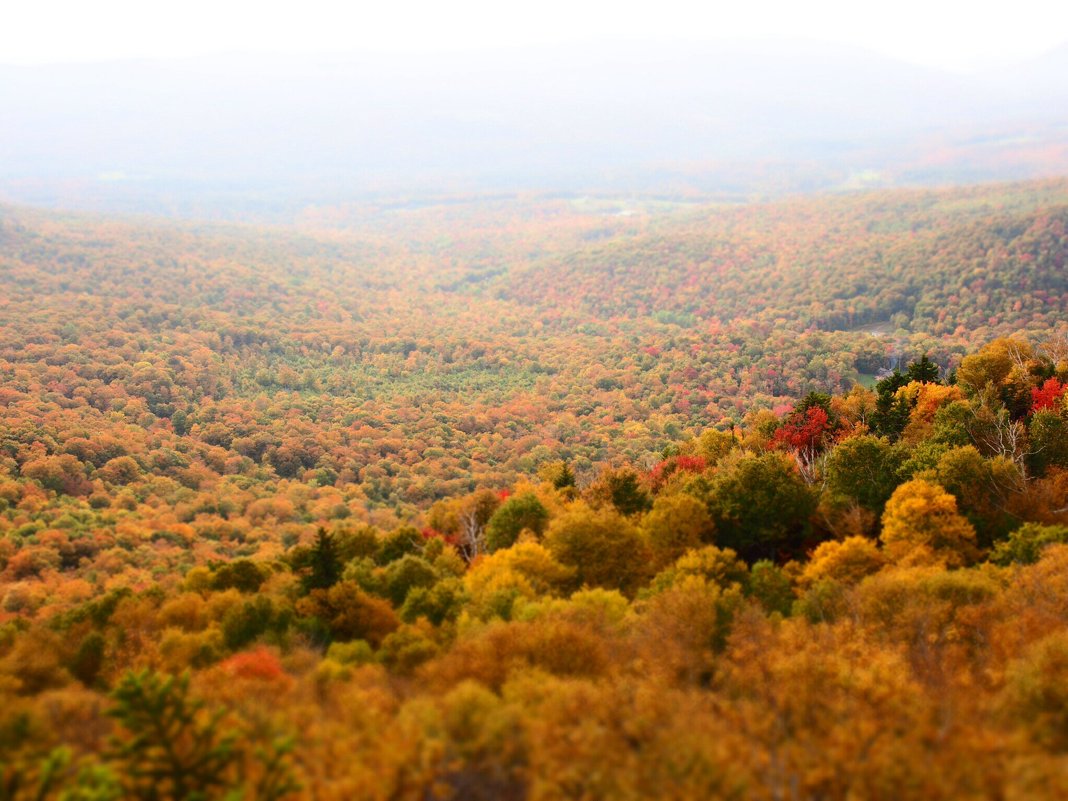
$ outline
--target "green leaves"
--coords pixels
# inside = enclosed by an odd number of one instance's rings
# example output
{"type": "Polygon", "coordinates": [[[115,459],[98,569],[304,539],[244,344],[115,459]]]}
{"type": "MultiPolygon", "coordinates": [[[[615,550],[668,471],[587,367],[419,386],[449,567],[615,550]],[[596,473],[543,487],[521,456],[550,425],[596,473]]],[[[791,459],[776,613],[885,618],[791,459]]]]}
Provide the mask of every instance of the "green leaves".
{"type": "Polygon", "coordinates": [[[178,801],[196,801],[227,785],[227,775],[235,758],[236,733],[222,731],[219,726],[226,710],[217,710],[209,714],[204,711],[204,703],[189,697],[189,675],[165,677],[149,671],[126,674],[112,693],[116,705],[108,714],[119,722],[127,735],[113,738],[111,757],[122,766],[128,789],[135,797],[149,801],[174,798],[178,801]]]}
{"type": "Polygon", "coordinates": [[[107,713],[121,726],[106,756],[115,765],[127,796],[145,801],[206,801],[213,798],[271,800],[284,798],[298,788],[286,757],[292,748],[291,739],[271,739],[262,744],[250,740],[249,733],[238,727],[226,706],[209,709],[206,702],[191,695],[189,674],[166,676],[147,670],[124,675],[111,694],[116,705],[107,713]]]}

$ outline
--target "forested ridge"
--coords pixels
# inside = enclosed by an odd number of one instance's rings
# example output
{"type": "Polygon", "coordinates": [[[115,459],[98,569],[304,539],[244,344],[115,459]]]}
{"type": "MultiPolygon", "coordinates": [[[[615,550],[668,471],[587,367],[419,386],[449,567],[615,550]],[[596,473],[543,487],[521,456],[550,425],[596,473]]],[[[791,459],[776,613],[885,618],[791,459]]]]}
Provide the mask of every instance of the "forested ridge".
{"type": "Polygon", "coordinates": [[[297,228],[213,226],[0,209],[0,799],[55,799],[1060,798],[1068,791],[1068,322],[1065,318],[1068,182],[1051,181],[950,190],[856,194],[727,207],[548,198],[309,210],[297,228]]]}
{"type": "Polygon", "coordinates": [[[420,208],[309,213],[303,234],[284,229],[228,228],[76,218],[9,209],[0,219],[5,292],[0,343],[9,413],[43,426],[42,437],[63,438],[65,426],[130,426],[199,465],[198,451],[211,446],[288,479],[323,469],[364,493],[363,507],[416,507],[476,486],[503,486],[552,459],[569,459],[583,477],[617,457],[647,466],[679,435],[711,425],[730,426],[755,407],[782,410],[807,391],[839,392],[922,353],[951,370],[968,348],[1014,333],[1040,337],[1063,321],[1068,183],[1049,182],[930,192],[877,193],[734,208],[640,209],[621,217],[607,204],[542,200],[449,204],[420,208]]]}

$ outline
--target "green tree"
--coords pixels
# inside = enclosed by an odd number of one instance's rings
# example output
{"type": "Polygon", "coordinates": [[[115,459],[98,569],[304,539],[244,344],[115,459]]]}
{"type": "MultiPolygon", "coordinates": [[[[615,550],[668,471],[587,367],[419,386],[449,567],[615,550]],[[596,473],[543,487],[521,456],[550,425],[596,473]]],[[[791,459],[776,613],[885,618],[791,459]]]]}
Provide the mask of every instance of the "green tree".
{"type": "Polygon", "coordinates": [[[556,490],[564,490],[575,487],[575,477],[571,468],[567,462],[562,460],[545,464],[539,469],[538,474],[541,479],[549,482],[556,490]]]}
{"type": "Polygon", "coordinates": [[[605,468],[595,483],[586,489],[586,496],[593,505],[598,506],[609,503],[623,515],[631,516],[647,510],[651,505],[649,495],[641,485],[641,480],[637,472],[629,468],[605,468]]]}
{"type": "Polygon", "coordinates": [[[549,515],[544,506],[534,494],[529,492],[509,498],[493,514],[486,527],[486,545],[489,552],[513,545],[522,531],[527,529],[540,536],[545,528],[549,515]]]}
{"type": "MultiPolygon", "coordinates": [[[[222,590],[234,588],[244,593],[252,593],[257,592],[269,574],[270,570],[248,559],[238,559],[218,566],[214,570],[212,581],[212,587],[217,590],[222,590]]],[[[317,549],[313,554],[313,560],[318,550],[318,542],[317,549]]]]}
{"type": "Polygon", "coordinates": [[[387,565],[385,572],[385,578],[387,594],[392,603],[399,608],[412,590],[419,587],[426,588],[431,586],[437,581],[438,577],[432,565],[423,558],[409,554],[387,565]]]}
{"type": "Polygon", "coordinates": [[[545,545],[558,562],[575,569],[578,584],[618,589],[626,593],[633,593],[647,576],[649,564],[648,553],[642,538],[636,529],[626,518],[611,508],[593,509],[581,502],[575,502],[564,514],[552,521],[546,534],[545,545]]]}
{"type": "Polygon", "coordinates": [[[713,480],[708,505],[715,524],[717,541],[720,546],[734,549],[748,561],[775,557],[781,550],[794,551],[801,546],[810,529],[809,519],[816,507],[816,497],[799,475],[793,460],[781,452],[769,452],[761,455],[745,454],[738,458],[726,460],[713,480]]]}
{"type": "Polygon", "coordinates": [[[879,515],[898,482],[897,475],[902,459],[901,452],[892,447],[886,439],[867,435],[849,438],[839,443],[829,455],[826,466],[826,489],[834,501],[857,504],[879,515]]]}
{"type": "Polygon", "coordinates": [[[124,785],[126,796],[144,801],[206,801],[213,798],[242,798],[249,791],[258,800],[278,800],[298,790],[287,756],[292,744],[285,740],[275,740],[265,747],[257,747],[235,726],[224,727],[227,714],[225,709],[210,711],[204,702],[190,694],[188,674],[177,677],[143,671],[124,675],[112,693],[114,707],[107,713],[119,723],[120,731],[113,739],[108,758],[115,763],[124,785]]]}
{"type": "Polygon", "coordinates": [[[757,600],[767,613],[776,612],[783,615],[789,615],[795,599],[793,588],[789,577],[782,568],[767,560],[761,560],[753,564],[750,572],[749,585],[749,595],[757,600]]]}
{"type": "Polygon", "coordinates": [[[881,380],[876,385],[877,398],[874,410],[870,416],[871,427],[875,434],[887,437],[892,441],[897,439],[908,423],[911,409],[907,399],[898,396],[898,390],[910,383],[908,377],[896,369],[892,374],[881,380]]]}
{"type": "Polygon", "coordinates": [[[1058,413],[1047,409],[1034,412],[1029,428],[1030,446],[1028,456],[1028,464],[1033,473],[1040,476],[1046,474],[1051,467],[1068,468],[1068,421],[1058,413]]]}
{"type": "Polygon", "coordinates": [[[339,581],[341,576],[341,565],[338,558],[333,536],[325,528],[319,527],[317,534],[316,542],[311,552],[311,571],[305,581],[305,587],[307,591],[326,589],[331,587],[339,581]]]}
{"type": "Polygon", "coordinates": [[[941,455],[933,468],[917,473],[916,477],[937,483],[956,498],[960,512],[965,515],[976,530],[979,545],[985,548],[1004,536],[1018,524],[1018,518],[1006,511],[1006,501],[1013,492],[1022,489],[1022,481],[1014,464],[1004,457],[984,458],[975,447],[970,445],[950,449],[941,455]]]}
{"type": "Polygon", "coordinates": [[[1057,525],[1048,526],[1035,523],[1027,523],[1012,532],[1006,540],[997,544],[990,556],[990,561],[1005,566],[1012,564],[1032,564],[1038,561],[1044,548],[1050,545],[1068,543],[1068,527],[1057,525]]]}
{"type": "Polygon", "coordinates": [[[127,789],[131,796],[146,801],[205,799],[222,795],[231,782],[230,774],[237,760],[237,732],[221,730],[222,712],[208,713],[203,702],[192,698],[189,689],[189,675],[165,677],[150,671],[125,674],[111,695],[116,704],[108,713],[120,723],[124,736],[115,737],[110,756],[121,765],[127,789]]]}
{"type": "Polygon", "coordinates": [[[933,383],[937,383],[939,379],[939,366],[929,359],[927,354],[924,354],[919,361],[911,363],[908,367],[905,376],[909,382],[933,383]]]}

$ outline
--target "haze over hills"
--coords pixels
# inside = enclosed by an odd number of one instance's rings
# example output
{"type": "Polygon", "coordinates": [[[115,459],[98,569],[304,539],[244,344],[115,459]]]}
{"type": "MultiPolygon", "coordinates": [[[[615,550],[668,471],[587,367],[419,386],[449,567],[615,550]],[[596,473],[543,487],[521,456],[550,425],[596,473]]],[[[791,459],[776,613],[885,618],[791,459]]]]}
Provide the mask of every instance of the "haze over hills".
{"type": "Polygon", "coordinates": [[[384,195],[502,191],[608,191],[739,199],[810,190],[1038,177],[1068,172],[1068,49],[997,73],[961,75],[918,67],[840,45],[755,44],[722,46],[635,45],[593,50],[576,46],[435,56],[241,57],[0,68],[0,103],[10,124],[0,125],[0,196],[9,201],[127,211],[286,218],[304,206],[384,195]]]}

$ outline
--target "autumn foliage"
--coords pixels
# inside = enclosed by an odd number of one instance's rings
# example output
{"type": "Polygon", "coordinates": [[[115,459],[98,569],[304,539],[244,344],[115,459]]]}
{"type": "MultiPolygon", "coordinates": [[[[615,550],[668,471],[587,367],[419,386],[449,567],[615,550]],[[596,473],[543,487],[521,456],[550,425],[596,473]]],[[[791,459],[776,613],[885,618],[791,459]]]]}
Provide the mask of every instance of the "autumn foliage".
{"type": "Polygon", "coordinates": [[[298,231],[65,218],[24,210],[0,210],[0,748],[0,799],[664,799],[1061,798],[1068,794],[1064,703],[1068,674],[1068,340],[1064,324],[1068,191],[1063,181],[1027,185],[790,200],[778,204],[604,217],[556,200],[461,205],[314,216],[298,231]]]}

